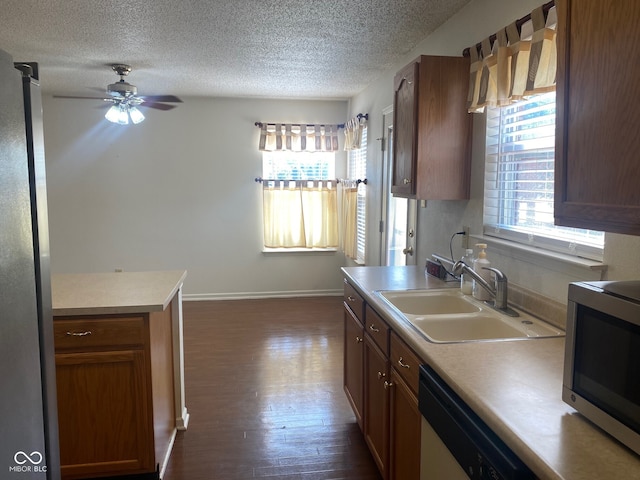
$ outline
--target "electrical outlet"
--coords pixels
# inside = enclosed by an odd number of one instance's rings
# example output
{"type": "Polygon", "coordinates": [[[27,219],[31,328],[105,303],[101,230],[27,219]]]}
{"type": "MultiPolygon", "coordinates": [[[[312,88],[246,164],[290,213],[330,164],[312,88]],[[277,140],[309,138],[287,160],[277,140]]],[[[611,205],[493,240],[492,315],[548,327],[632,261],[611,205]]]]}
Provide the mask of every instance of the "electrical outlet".
{"type": "Polygon", "coordinates": [[[465,250],[469,248],[469,238],[470,230],[469,226],[463,226],[462,229],[464,231],[464,235],[462,236],[461,243],[461,248],[465,250]]]}

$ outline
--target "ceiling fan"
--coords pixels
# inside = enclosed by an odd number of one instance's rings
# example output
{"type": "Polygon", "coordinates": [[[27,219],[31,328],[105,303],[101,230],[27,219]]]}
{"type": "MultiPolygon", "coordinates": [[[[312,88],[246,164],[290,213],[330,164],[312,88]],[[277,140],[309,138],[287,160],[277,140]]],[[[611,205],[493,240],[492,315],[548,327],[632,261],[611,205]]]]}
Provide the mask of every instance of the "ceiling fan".
{"type": "Polygon", "coordinates": [[[170,110],[176,107],[167,103],[182,103],[182,100],[175,96],[171,95],[151,95],[139,96],[137,93],[137,87],[125,81],[124,77],[128,75],[132,69],[129,65],[123,64],[113,64],[111,66],[114,72],[120,77],[120,81],[108,85],[106,89],[106,96],[98,97],[55,95],[53,97],[60,98],[89,99],[105,101],[112,104],[110,108],[105,115],[105,118],[111,122],[126,125],[131,121],[135,124],[142,122],[145,117],[137,107],[146,107],[161,110],[170,110]]]}

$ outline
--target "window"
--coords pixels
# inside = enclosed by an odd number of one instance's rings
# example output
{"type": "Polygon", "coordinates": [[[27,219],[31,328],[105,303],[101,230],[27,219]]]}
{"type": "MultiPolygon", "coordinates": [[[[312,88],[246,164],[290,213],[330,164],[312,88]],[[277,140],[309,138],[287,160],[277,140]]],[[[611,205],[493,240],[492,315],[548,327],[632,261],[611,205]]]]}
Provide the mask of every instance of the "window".
{"type": "Polygon", "coordinates": [[[266,152],[263,152],[263,167],[262,178],[273,180],[335,180],[335,154],[332,152],[304,152],[280,151],[266,152]]]}
{"type": "Polygon", "coordinates": [[[484,234],[586,258],[601,260],[604,241],[603,232],[555,226],[553,217],[554,195],[555,106],[555,92],[549,92],[507,106],[487,109],[487,125],[484,204],[484,234]]]}
{"type": "Polygon", "coordinates": [[[268,152],[264,151],[263,156],[263,211],[264,247],[268,249],[311,249],[315,248],[335,249],[338,244],[337,211],[337,195],[335,181],[335,155],[331,152],[298,152],[286,151],[268,152]]]}
{"type": "MultiPolygon", "coordinates": [[[[357,189],[357,213],[356,246],[357,256],[355,262],[365,264],[366,215],[366,184],[360,183],[357,189]]],[[[348,162],[348,170],[347,174],[349,179],[366,179],[367,147],[367,126],[362,126],[361,141],[361,148],[349,151],[348,162]]]]}

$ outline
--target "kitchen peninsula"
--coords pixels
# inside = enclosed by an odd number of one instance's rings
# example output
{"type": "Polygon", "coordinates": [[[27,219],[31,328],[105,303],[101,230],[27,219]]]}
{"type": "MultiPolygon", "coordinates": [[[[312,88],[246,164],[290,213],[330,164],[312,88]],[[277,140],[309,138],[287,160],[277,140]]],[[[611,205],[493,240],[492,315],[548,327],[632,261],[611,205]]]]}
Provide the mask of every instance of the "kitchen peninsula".
{"type": "Polygon", "coordinates": [[[184,396],[182,326],[182,287],[187,271],[160,271],[75,274],[52,275],[52,301],[57,383],[61,469],[63,479],[87,478],[94,476],[139,474],[146,479],[158,478],[166,466],[177,429],[187,429],[188,417],[184,396]]]}
{"type": "MultiPolygon", "coordinates": [[[[438,289],[449,286],[435,277],[425,276],[423,267],[371,267],[344,267],[342,271],[345,279],[345,302],[351,301],[361,316],[366,307],[365,321],[371,311],[378,332],[384,330],[380,325],[385,325],[392,332],[391,339],[398,339],[406,344],[420,361],[429,365],[458,395],[517,455],[534,473],[538,479],[549,480],[640,479],[640,458],[583,417],[561,399],[564,346],[564,338],[546,338],[506,341],[479,341],[463,343],[431,343],[401,315],[389,307],[375,292],[382,290],[438,289]],[[358,305],[357,298],[362,298],[365,306],[358,305]]],[[[540,313],[531,308],[531,313],[540,313]]]]}

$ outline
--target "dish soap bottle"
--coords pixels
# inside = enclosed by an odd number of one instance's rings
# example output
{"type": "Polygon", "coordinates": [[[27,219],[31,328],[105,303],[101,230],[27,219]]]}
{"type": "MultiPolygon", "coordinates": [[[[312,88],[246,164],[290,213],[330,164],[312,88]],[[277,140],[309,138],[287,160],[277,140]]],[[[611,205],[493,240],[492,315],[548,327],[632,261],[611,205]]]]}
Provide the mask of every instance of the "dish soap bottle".
{"type": "MultiPolygon", "coordinates": [[[[484,269],[491,266],[490,262],[487,259],[485,250],[488,246],[484,243],[480,243],[475,246],[481,250],[473,263],[473,270],[486,281],[490,286],[492,282],[492,272],[484,269]]],[[[474,280],[473,283],[473,297],[479,300],[491,300],[491,294],[483,287],[474,280]]]]}
{"type": "MultiPolygon", "coordinates": [[[[461,283],[460,287],[463,294],[471,295],[473,290],[473,278],[469,274],[465,274],[463,270],[460,276],[461,283]]],[[[465,255],[461,259],[468,267],[473,268],[474,261],[473,256],[473,249],[466,249],[465,255]]]]}

